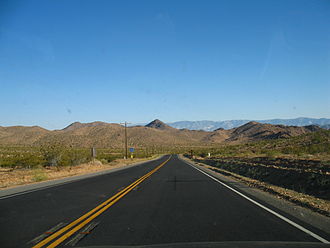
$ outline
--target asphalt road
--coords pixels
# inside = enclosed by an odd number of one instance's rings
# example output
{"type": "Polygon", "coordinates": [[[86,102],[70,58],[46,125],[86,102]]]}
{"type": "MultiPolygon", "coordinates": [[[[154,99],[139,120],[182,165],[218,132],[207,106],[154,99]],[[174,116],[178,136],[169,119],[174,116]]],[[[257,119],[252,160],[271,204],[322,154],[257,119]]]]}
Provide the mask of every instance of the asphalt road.
{"type": "Polygon", "coordinates": [[[60,246],[76,237],[77,233],[81,233],[86,236],[78,242],[75,246],[110,245],[134,245],[157,244],[185,242],[242,241],[284,241],[319,242],[318,240],[259,207],[195,169],[175,156],[166,156],[158,160],[145,163],[132,168],[74,182],[0,200],[0,247],[32,247],[34,243],[27,243],[60,223],[71,223],[117,193],[125,192],[124,195],[98,216],[92,219],[86,226],[63,241],[60,246]],[[125,188],[163,163],[163,166],[142,181],[135,187],[125,188]],[[93,230],[83,232],[82,230],[90,224],[98,224],[93,230]]]}

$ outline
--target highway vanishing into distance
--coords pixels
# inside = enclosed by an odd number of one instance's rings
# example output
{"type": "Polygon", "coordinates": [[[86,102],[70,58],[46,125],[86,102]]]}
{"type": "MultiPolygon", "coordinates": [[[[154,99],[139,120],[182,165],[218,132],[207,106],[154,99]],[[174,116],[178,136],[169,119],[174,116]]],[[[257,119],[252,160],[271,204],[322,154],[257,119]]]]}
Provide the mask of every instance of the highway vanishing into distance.
{"type": "MultiPolygon", "coordinates": [[[[110,245],[116,246],[164,244],[178,243],[190,247],[192,242],[204,242],[200,247],[208,247],[206,242],[251,241],[263,241],[314,242],[320,245],[330,239],[326,234],[310,226],[280,212],[256,199],[248,199],[235,190],[235,185],[225,186],[204,172],[182,160],[176,155],[167,155],[162,158],[122,170],[73,182],[10,197],[0,198],[0,247],[85,247],[110,245]]],[[[266,247],[265,244],[260,246],[255,243],[252,247],[266,247]]]]}

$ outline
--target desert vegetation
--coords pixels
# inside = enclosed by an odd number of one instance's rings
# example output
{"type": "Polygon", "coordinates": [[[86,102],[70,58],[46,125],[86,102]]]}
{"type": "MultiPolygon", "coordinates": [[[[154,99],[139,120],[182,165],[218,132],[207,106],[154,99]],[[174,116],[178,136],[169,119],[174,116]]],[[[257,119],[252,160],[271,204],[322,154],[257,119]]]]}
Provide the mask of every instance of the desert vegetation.
{"type": "Polygon", "coordinates": [[[152,148],[139,148],[135,149],[132,160],[131,158],[124,160],[124,149],[110,148],[95,148],[96,156],[92,157],[92,149],[70,146],[66,146],[56,142],[52,142],[41,146],[0,146],[0,188],[5,188],[25,184],[33,183],[42,181],[95,172],[108,169],[119,167],[151,158],[155,158],[160,149],[152,148]]]}
{"type": "MultiPolygon", "coordinates": [[[[219,168],[223,170],[271,184],[327,200],[330,200],[330,130],[321,130],[316,132],[302,135],[285,139],[267,140],[251,143],[219,147],[207,148],[201,148],[193,151],[195,161],[210,165],[215,168],[219,168]],[[208,153],[212,154],[208,158],[208,153]]],[[[186,156],[191,156],[191,153],[186,153],[186,156]]]]}
{"type": "Polygon", "coordinates": [[[54,144],[47,145],[38,147],[34,146],[17,146],[13,147],[9,146],[0,146],[0,167],[21,168],[29,168],[62,166],[72,166],[91,161],[91,155],[89,149],[80,148],[64,147],[54,144]]]}
{"type": "MultiPolygon", "coordinates": [[[[75,166],[81,164],[90,162],[93,159],[92,156],[91,148],[85,148],[68,146],[64,146],[54,143],[48,143],[50,144],[39,146],[0,146],[0,167],[13,168],[32,168],[30,169],[41,167],[62,167],[75,166]]],[[[124,149],[116,148],[96,148],[96,155],[95,159],[103,163],[108,163],[124,157],[124,149]]],[[[145,158],[167,151],[166,149],[153,147],[149,148],[143,147],[141,148],[136,148],[133,154],[133,158],[145,158]]]]}
{"type": "Polygon", "coordinates": [[[280,158],[305,159],[324,161],[330,161],[330,130],[321,130],[316,132],[310,133],[288,138],[265,140],[234,145],[226,144],[228,145],[210,146],[202,146],[192,150],[194,154],[201,157],[206,157],[210,152],[213,158],[226,158],[230,157],[241,158],[241,157],[248,158],[262,157],[275,158],[282,157],[280,158]]]}

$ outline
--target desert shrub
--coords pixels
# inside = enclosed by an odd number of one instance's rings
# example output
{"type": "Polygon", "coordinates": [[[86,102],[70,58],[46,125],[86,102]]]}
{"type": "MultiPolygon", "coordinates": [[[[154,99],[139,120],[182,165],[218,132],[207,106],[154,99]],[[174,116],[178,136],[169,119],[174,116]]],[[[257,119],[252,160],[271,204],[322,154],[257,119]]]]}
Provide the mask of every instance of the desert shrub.
{"type": "Polygon", "coordinates": [[[207,152],[203,151],[204,152],[199,153],[199,156],[204,158],[207,157],[208,153],[207,155],[207,152]]]}
{"type": "Polygon", "coordinates": [[[42,164],[44,162],[43,161],[42,157],[38,151],[38,150],[33,147],[7,147],[0,149],[0,166],[3,167],[18,167],[31,168],[36,167],[42,164]]]}
{"type": "Polygon", "coordinates": [[[44,165],[47,166],[58,166],[62,157],[64,150],[64,148],[60,145],[56,144],[52,143],[54,144],[48,144],[41,146],[40,151],[43,157],[45,162],[44,165]]]}
{"type": "Polygon", "coordinates": [[[46,174],[42,169],[38,168],[36,169],[34,169],[33,172],[33,179],[36,183],[37,182],[43,181],[48,179],[47,175],[46,174]]]}
{"type": "Polygon", "coordinates": [[[325,143],[323,144],[313,144],[306,147],[306,152],[311,153],[309,154],[325,153],[330,153],[330,144],[325,143]]]}
{"type": "Polygon", "coordinates": [[[313,143],[321,143],[323,140],[323,136],[321,135],[325,133],[317,132],[312,136],[312,139],[311,139],[313,143]]]}
{"type": "Polygon", "coordinates": [[[13,164],[15,167],[19,167],[30,168],[36,167],[42,164],[44,161],[41,156],[38,156],[38,154],[24,154],[24,155],[16,157],[13,164]]]}
{"type": "Polygon", "coordinates": [[[97,159],[104,162],[101,163],[107,162],[105,163],[109,163],[115,160],[115,159],[122,158],[124,157],[120,154],[114,154],[110,152],[106,151],[101,151],[103,150],[99,151],[98,152],[96,158],[97,159]]]}
{"type": "Polygon", "coordinates": [[[89,162],[91,159],[91,154],[90,149],[84,148],[79,148],[67,147],[59,144],[53,143],[51,144],[41,146],[40,151],[44,161],[43,165],[46,166],[73,166],[78,165],[82,163],[89,162]]]}
{"type": "Polygon", "coordinates": [[[234,164],[221,162],[217,162],[210,160],[205,161],[200,161],[214,166],[225,170],[231,172],[247,177],[282,187],[294,190],[303,193],[312,195],[321,198],[329,200],[330,198],[329,192],[328,190],[330,186],[330,176],[326,174],[312,172],[306,171],[298,171],[300,172],[290,170],[270,167],[245,165],[246,164],[234,164]]]}
{"type": "Polygon", "coordinates": [[[75,148],[68,148],[63,151],[62,150],[62,155],[60,160],[59,163],[60,166],[73,166],[77,165],[91,161],[92,157],[91,158],[91,153],[89,149],[75,148]]]}
{"type": "Polygon", "coordinates": [[[263,150],[263,155],[264,153],[267,157],[272,158],[277,157],[275,156],[280,155],[280,152],[275,150],[263,150]]]}

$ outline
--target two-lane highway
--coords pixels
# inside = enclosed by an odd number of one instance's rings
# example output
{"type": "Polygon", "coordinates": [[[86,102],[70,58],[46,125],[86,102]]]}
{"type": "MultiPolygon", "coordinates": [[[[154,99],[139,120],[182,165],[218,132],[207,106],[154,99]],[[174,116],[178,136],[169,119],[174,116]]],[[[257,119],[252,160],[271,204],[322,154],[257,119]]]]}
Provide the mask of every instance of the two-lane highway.
{"type": "Polygon", "coordinates": [[[81,180],[66,184],[8,198],[0,199],[0,247],[32,247],[27,242],[40,235],[46,231],[61,223],[70,223],[84,214],[97,206],[130,184],[146,174],[168,159],[169,155],[155,161],[147,162],[137,166],[104,175],[81,180]]]}
{"type": "Polygon", "coordinates": [[[0,200],[0,241],[1,247],[30,247],[34,245],[55,247],[57,245],[63,246],[71,240],[78,246],[107,245],[133,245],[187,242],[238,241],[285,241],[318,242],[321,241],[257,205],[212,179],[175,156],[166,156],[161,159],[149,162],[124,170],[34,192],[0,200]],[[39,238],[38,242],[27,243],[38,237],[42,237],[44,241],[39,238]],[[92,228],[84,231],[87,226],[92,228]],[[57,229],[50,229],[59,225],[57,229]],[[45,234],[47,230],[51,231],[45,234]]]}

